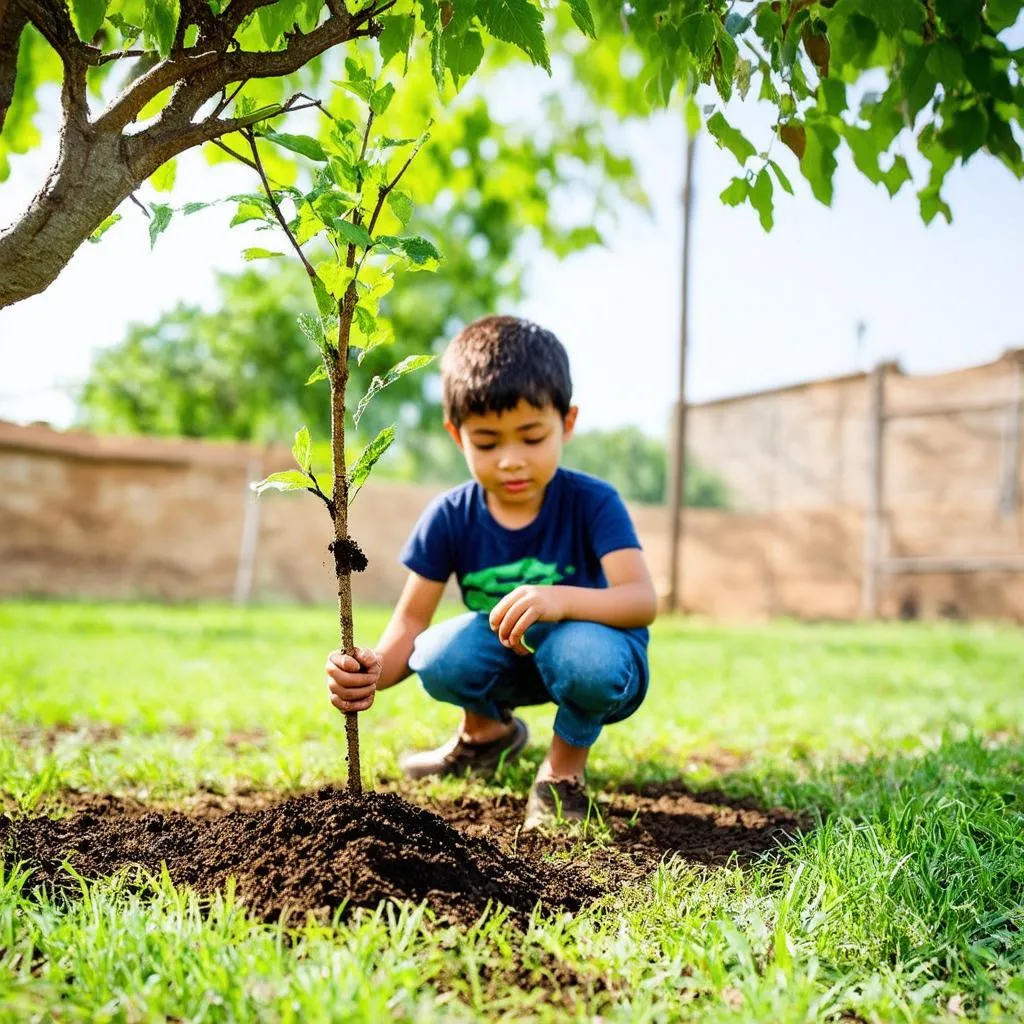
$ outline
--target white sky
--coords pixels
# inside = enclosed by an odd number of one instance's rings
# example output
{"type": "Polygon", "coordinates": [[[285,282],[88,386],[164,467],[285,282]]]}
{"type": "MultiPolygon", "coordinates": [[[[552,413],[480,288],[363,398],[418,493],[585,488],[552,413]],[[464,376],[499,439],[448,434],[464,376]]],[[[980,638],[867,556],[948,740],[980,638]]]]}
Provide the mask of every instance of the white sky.
{"type": "MultiPolygon", "coordinates": [[[[738,166],[705,135],[698,150],[692,251],[690,399],[695,401],[864,368],[881,358],[898,358],[909,372],[929,372],[986,361],[1024,343],[1024,185],[983,153],[950,174],[945,194],[954,210],[954,223],[921,224],[910,187],[892,201],[841,160],[832,210],[814,201],[789,152],[779,145],[772,151],[794,182],[796,198],[777,194],[776,227],[766,236],[750,208],[726,209],[717,198],[738,166]],[[856,323],[866,322],[863,351],[857,352],[856,323]]],[[[654,217],[626,211],[605,247],[560,262],[542,254],[533,265],[529,297],[517,311],[555,330],[570,351],[583,429],[635,423],[652,433],[663,433],[676,388],[681,234],[682,127],[667,113],[625,130],[625,140],[655,205],[654,217]]],[[[120,339],[129,320],[151,320],[180,301],[213,304],[215,270],[241,270],[243,246],[266,243],[266,236],[228,228],[229,206],[175,220],[151,253],[143,215],[126,202],[122,220],[99,245],[85,245],[47,292],[0,312],[0,418],[69,424],[73,410],[67,390],[86,375],[93,352],[120,339]]],[[[200,155],[181,159],[173,204],[250,188],[249,171],[238,167],[207,168],[200,155]]],[[[0,187],[0,226],[11,222],[45,176],[52,150],[14,159],[12,177],[0,187]]],[[[733,106],[729,117],[764,144],[764,119],[755,108],[733,106]]]]}

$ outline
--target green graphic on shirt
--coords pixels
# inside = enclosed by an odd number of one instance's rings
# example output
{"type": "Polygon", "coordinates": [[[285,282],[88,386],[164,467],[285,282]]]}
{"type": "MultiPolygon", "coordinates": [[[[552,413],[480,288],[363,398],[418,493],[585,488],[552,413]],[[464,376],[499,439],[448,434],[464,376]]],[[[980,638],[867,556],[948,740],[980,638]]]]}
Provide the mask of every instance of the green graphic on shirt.
{"type": "Polygon", "coordinates": [[[486,568],[463,576],[460,580],[466,606],[473,611],[488,613],[511,591],[522,585],[551,585],[559,582],[565,577],[558,570],[557,563],[544,563],[530,556],[510,564],[486,568]]]}

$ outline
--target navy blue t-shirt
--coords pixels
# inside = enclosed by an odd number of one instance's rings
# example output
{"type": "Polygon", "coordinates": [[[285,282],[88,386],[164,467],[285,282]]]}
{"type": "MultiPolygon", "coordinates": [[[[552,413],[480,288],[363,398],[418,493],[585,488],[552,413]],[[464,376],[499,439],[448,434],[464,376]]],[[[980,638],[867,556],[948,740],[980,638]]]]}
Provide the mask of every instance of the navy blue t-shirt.
{"type": "MultiPolygon", "coordinates": [[[[509,529],[498,523],[487,508],[484,489],[474,480],[441,494],[425,509],[400,556],[401,563],[420,576],[444,583],[455,572],[467,608],[488,614],[507,593],[522,585],[562,585],[598,588],[609,586],[599,560],[610,552],[641,547],[626,507],[613,486],[588,474],[560,468],[546,489],[540,511],[532,522],[521,529],[509,529]]],[[[646,642],[647,628],[628,630],[646,642]]]]}

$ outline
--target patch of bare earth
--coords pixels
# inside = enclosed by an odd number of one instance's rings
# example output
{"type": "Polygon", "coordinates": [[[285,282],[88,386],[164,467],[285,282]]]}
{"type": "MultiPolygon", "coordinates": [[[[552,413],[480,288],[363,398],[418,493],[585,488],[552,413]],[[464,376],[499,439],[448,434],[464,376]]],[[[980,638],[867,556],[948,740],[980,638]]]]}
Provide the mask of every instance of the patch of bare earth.
{"type": "Polygon", "coordinates": [[[692,793],[678,783],[665,783],[601,797],[596,809],[606,829],[601,841],[586,843],[584,855],[569,863],[550,855],[580,851],[579,836],[567,832],[521,833],[524,798],[508,795],[466,796],[447,803],[429,802],[423,790],[403,784],[398,792],[371,793],[358,800],[333,787],[291,796],[265,792],[229,795],[201,792],[173,805],[156,805],[107,794],[63,793],[58,800],[65,817],[0,815],[0,845],[8,862],[22,861],[32,872],[30,884],[74,892],[75,884],[62,866],[66,860],[86,878],[100,878],[136,866],[156,874],[165,862],[172,879],[209,895],[223,888],[229,876],[236,879],[238,897],[260,918],[276,921],[284,912],[326,918],[339,908],[375,907],[383,900],[425,900],[440,917],[461,923],[475,920],[490,903],[508,905],[515,917],[524,918],[536,905],[574,912],[603,894],[644,878],[667,854],[705,865],[745,862],[775,849],[801,828],[796,816],[784,810],[767,810],[722,796],[692,793]]]}

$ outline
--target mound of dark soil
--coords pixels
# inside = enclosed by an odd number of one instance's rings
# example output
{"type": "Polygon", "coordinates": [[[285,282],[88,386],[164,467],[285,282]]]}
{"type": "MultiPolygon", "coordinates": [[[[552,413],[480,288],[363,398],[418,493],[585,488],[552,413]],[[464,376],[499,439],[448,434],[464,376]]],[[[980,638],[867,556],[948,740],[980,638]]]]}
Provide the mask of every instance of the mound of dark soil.
{"type": "Polygon", "coordinates": [[[504,854],[490,839],[465,835],[436,815],[407,803],[395,794],[372,793],[355,800],[336,788],[326,788],[264,808],[211,814],[150,810],[108,799],[63,819],[0,817],[0,845],[8,862],[21,861],[32,870],[30,885],[43,885],[57,891],[74,890],[75,883],[62,866],[65,859],[85,878],[99,878],[136,865],[156,874],[165,862],[172,880],[208,895],[222,889],[229,876],[236,878],[238,898],[256,915],[271,922],[285,912],[328,917],[338,906],[375,908],[383,899],[425,901],[443,918],[464,923],[476,920],[490,902],[503,904],[522,918],[539,902],[548,907],[575,911],[601,891],[571,872],[504,854]]]}

